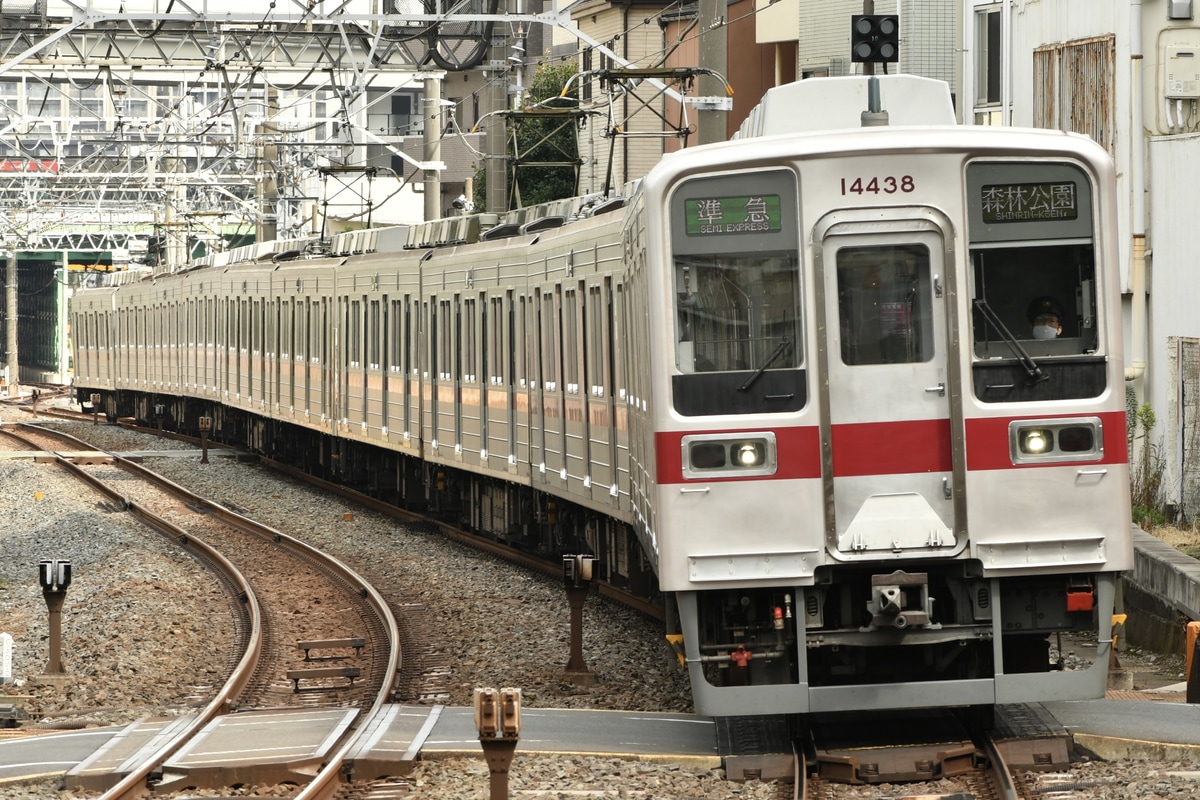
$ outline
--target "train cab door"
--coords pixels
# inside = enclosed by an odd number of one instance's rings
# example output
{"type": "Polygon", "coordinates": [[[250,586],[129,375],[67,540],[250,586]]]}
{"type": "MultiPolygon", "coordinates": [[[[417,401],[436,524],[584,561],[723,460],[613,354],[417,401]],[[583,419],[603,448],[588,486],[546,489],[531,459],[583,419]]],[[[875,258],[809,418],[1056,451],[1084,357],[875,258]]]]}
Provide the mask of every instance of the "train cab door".
{"type": "Polygon", "coordinates": [[[817,353],[828,379],[821,384],[822,431],[826,504],[827,550],[838,560],[921,557],[932,554],[947,555],[965,548],[965,511],[961,399],[954,318],[953,254],[949,251],[949,225],[936,213],[911,210],[873,211],[870,220],[843,211],[826,218],[817,228],[817,268],[819,329],[825,332],[817,353]]]}

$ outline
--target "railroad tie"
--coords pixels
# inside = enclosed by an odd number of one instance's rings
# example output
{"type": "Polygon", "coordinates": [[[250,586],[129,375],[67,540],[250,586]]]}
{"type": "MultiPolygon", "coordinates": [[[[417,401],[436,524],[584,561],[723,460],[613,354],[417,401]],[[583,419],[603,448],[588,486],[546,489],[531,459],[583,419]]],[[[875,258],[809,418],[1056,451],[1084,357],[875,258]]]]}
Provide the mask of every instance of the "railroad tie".
{"type": "Polygon", "coordinates": [[[348,637],[318,640],[305,640],[296,642],[297,648],[303,650],[305,654],[304,661],[323,660],[338,658],[340,656],[328,656],[317,659],[311,658],[310,650],[345,648],[354,648],[356,656],[361,654],[361,651],[365,645],[365,637],[348,637]]]}
{"type": "Polygon", "coordinates": [[[348,678],[351,685],[353,685],[355,678],[360,675],[360,668],[353,666],[341,666],[337,667],[324,667],[287,670],[286,676],[294,682],[294,693],[300,693],[300,681],[304,679],[336,678],[343,677],[348,678]]]}

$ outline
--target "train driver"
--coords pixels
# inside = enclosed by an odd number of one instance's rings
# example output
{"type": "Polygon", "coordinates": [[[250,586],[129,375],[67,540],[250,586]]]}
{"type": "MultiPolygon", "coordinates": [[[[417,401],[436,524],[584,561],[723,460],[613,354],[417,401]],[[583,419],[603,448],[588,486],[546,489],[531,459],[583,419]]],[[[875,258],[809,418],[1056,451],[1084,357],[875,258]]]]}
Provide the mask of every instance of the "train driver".
{"type": "Polygon", "coordinates": [[[1062,305],[1055,299],[1049,296],[1042,296],[1034,299],[1030,304],[1027,310],[1027,317],[1032,327],[1032,334],[1035,339],[1054,339],[1061,335],[1064,313],[1062,305]]]}

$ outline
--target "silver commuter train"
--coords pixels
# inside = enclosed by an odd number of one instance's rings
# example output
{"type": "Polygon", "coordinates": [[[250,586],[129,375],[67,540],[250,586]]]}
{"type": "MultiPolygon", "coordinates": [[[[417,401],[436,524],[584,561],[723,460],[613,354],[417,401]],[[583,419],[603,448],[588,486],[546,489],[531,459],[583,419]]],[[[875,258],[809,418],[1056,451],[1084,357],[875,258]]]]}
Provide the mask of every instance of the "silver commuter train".
{"type": "Polygon", "coordinates": [[[100,393],[107,413],[150,418],[157,404],[185,430],[207,413],[223,436],[357,484],[404,504],[431,506],[486,534],[542,552],[593,552],[607,578],[673,602],[698,713],[722,716],[990,704],[1102,696],[1105,686],[1116,575],[1132,565],[1112,161],[1093,141],[1061,132],[956,127],[945,84],[886,75],[874,84],[892,124],[882,127],[866,77],[805,81],[770,91],[736,140],[667,156],[628,198],[562,214],[520,212],[476,238],[473,218],[413,227],[402,248],[370,247],[359,233],[320,258],[290,254],[194,268],[128,286],[82,291],[72,301],[78,391],[100,393]],[[1050,648],[1067,631],[1092,632],[1100,645],[1091,669],[1064,671],[1050,648]],[[1053,339],[1031,329],[1035,310],[1058,316],[1053,339]]]}

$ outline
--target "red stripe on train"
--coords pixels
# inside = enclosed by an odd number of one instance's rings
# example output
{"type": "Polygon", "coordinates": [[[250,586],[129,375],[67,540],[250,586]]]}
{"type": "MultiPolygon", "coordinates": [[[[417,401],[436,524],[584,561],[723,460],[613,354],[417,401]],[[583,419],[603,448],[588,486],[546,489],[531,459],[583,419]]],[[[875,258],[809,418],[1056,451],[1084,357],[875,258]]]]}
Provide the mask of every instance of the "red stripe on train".
{"type": "MultiPolygon", "coordinates": [[[[1078,464],[1119,464],[1127,462],[1126,441],[1126,419],[1123,411],[1096,414],[1044,415],[965,420],[965,429],[968,471],[1021,469],[1078,464]],[[1025,419],[1065,420],[1099,417],[1103,423],[1105,449],[1103,457],[1097,461],[1058,462],[1048,465],[1014,465],[1011,459],[1008,431],[1010,422],[1025,419]]],[[[836,424],[832,429],[832,452],[835,477],[846,477],[951,471],[952,467],[949,419],[836,424]]],[[[775,428],[778,469],[772,476],[702,478],[705,482],[749,480],[813,479],[822,477],[819,430],[816,426],[775,428]]],[[[683,435],[704,436],[702,431],[670,431],[656,433],[656,475],[660,485],[684,483],[681,444],[683,435]]],[[[715,435],[738,433],[755,434],[763,429],[744,429],[740,431],[721,430],[709,432],[715,435]]]]}
{"type": "Polygon", "coordinates": [[[1123,410],[1085,415],[1078,414],[1062,415],[1044,414],[1018,417],[971,419],[966,420],[967,468],[971,471],[1091,464],[1120,464],[1128,462],[1126,423],[1126,417],[1123,410]],[[1103,426],[1104,455],[1098,460],[1071,462],[1058,462],[1042,465],[1013,465],[1011,458],[1009,439],[1009,426],[1011,422],[1030,419],[1055,421],[1077,419],[1085,419],[1098,416],[1103,426]]]}
{"type": "Polygon", "coordinates": [[[952,467],[950,444],[950,425],[948,419],[932,419],[861,423],[834,425],[832,429],[833,468],[835,477],[881,475],[950,471],[952,467]]]}
{"type": "MultiPolygon", "coordinates": [[[[811,478],[821,478],[821,463],[819,429],[813,426],[772,429],[776,437],[777,461],[777,472],[768,478],[758,477],[741,477],[731,474],[727,477],[706,477],[701,480],[708,483],[737,480],[773,480],[811,478]]],[[[656,464],[656,475],[659,485],[685,483],[682,470],[682,438],[686,435],[703,437],[705,433],[722,436],[734,433],[744,433],[751,435],[764,432],[762,428],[741,430],[697,431],[674,431],[655,433],[656,464]]]]}

